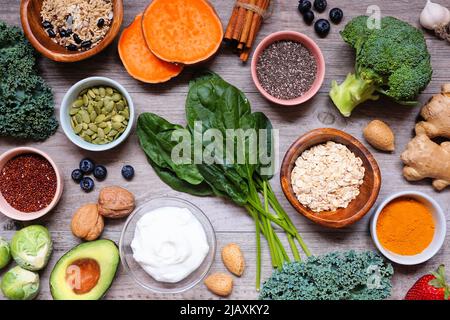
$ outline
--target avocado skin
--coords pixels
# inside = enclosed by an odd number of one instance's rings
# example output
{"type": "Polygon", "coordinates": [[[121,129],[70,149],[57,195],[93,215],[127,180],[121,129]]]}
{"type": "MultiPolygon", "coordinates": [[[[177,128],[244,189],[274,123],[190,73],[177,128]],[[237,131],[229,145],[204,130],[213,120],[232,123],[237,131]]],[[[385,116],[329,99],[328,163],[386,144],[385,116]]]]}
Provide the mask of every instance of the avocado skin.
{"type": "Polygon", "coordinates": [[[49,283],[51,294],[54,300],[98,300],[102,298],[111,286],[116,274],[120,260],[118,247],[114,241],[107,239],[102,239],[94,241],[82,243],[72,248],[59,259],[55,265],[51,273],[49,283]],[[78,295],[74,294],[65,281],[61,281],[65,276],[67,265],[76,260],[90,258],[96,260],[99,264],[102,270],[102,274],[97,284],[88,294],[78,295]],[[103,261],[101,253],[111,260],[103,261]],[[103,269],[109,271],[104,275],[103,269]]]}

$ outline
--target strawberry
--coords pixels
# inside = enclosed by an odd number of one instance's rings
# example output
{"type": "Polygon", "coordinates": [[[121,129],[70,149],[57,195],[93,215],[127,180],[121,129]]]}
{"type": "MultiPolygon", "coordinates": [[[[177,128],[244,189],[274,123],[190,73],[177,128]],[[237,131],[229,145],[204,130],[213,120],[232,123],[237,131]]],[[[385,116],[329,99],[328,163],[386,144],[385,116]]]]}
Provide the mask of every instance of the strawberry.
{"type": "Polygon", "coordinates": [[[406,295],[405,300],[450,300],[450,286],[446,283],[445,270],[444,266],[440,265],[437,272],[432,272],[429,274],[422,276],[411,288],[406,295]]]}

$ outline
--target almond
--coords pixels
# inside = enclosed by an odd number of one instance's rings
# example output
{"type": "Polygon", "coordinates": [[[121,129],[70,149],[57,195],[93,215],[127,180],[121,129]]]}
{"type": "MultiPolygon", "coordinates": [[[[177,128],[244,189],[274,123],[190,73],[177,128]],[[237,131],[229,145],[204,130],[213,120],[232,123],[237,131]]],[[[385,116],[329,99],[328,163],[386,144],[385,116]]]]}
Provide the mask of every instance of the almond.
{"type": "Polygon", "coordinates": [[[364,129],[363,134],[365,138],[373,147],[382,151],[387,151],[391,152],[395,150],[395,146],[394,142],[395,140],[394,133],[388,125],[382,121],[378,120],[372,120],[364,129]]]}
{"type": "Polygon", "coordinates": [[[243,274],[245,267],[245,262],[244,257],[240,248],[236,243],[231,243],[227,245],[222,249],[222,259],[225,266],[230,272],[239,277],[243,274]]]}
{"type": "Polygon", "coordinates": [[[212,274],[205,279],[204,283],[208,290],[215,294],[219,296],[226,297],[230,295],[232,291],[233,287],[233,279],[231,275],[224,273],[217,272],[212,274]]]}

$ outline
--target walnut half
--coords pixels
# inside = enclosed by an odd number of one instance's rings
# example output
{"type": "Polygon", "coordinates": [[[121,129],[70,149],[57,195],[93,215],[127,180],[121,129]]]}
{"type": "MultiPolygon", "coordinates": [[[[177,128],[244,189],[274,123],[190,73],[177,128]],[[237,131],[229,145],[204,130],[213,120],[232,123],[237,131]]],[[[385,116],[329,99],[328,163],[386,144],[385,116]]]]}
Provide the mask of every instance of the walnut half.
{"type": "Polygon", "coordinates": [[[106,188],[101,189],[98,200],[99,212],[102,216],[109,218],[122,218],[127,216],[133,211],[135,206],[135,201],[134,196],[131,192],[121,187],[115,186],[105,187],[106,188]]]}
{"type": "Polygon", "coordinates": [[[104,222],[103,218],[99,213],[97,204],[86,204],[78,209],[75,213],[72,219],[71,226],[72,233],[77,237],[85,240],[90,241],[97,239],[101,234],[104,228],[104,222]]]}

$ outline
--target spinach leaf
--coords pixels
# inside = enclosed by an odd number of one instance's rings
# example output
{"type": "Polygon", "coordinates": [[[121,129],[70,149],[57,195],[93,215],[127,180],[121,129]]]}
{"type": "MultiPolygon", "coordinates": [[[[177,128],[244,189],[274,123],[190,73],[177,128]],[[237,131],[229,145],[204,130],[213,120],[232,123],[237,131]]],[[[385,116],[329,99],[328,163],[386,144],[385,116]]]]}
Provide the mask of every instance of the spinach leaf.
{"type": "Polygon", "coordinates": [[[181,126],[173,124],[162,118],[152,113],[143,113],[138,117],[137,133],[142,148],[150,160],[157,166],[162,169],[171,170],[180,179],[190,184],[195,185],[201,184],[204,180],[197,168],[192,162],[187,164],[179,163],[175,163],[172,158],[172,150],[179,143],[176,141],[172,141],[172,135],[176,130],[190,136],[189,131],[181,126]]]}

